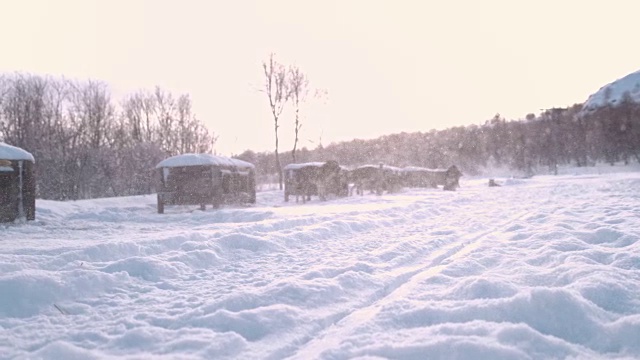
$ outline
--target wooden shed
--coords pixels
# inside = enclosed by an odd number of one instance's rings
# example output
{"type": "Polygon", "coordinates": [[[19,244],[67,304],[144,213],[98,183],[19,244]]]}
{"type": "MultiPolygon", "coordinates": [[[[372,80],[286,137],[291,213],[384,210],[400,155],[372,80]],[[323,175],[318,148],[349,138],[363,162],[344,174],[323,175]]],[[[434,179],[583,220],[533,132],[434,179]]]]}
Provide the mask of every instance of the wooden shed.
{"type": "Polygon", "coordinates": [[[298,196],[302,196],[303,203],[311,199],[311,196],[319,196],[321,200],[326,200],[327,196],[331,195],[342,196],[348,196],[348,185],[347,170],[335,161],[331,160],[324,162],[291,163],[287,165],[283,168],[284,174],[284,201],[288,202],[290,196],[296,196],[296,203],[298,200],[298,196]]]}
{"type": "Polygon", "coordinates": [[[290,196],[296,196],[296,203],[298,199],[298,196],[302,196],[302,201],[310,200],[311,196],[318,195],[317,191],[317,187],[310,179],[311,175],[306,175],[306,171],[319,169],[321,167],[326,163],[322,162],[308,162],[306,163],[294,163],[286,165],[283,169],[284,175],[284,201],[288,202],[290,196]]]}
{"type": "Polygon", "coordinates": [[[409,166],[403,169],[403,173],[404,185],[410,187],[431,187],[436,188],[440,185],[442,185],[444,190],[455,190],[455,188],[459,187],[459,178],[463,175],[455,165],[453,165],[446,169],[433,169],[409,166]]]}
{"type": "Polygon", "coordinates": [[[36,187],[34,166],[35,162],[33,155],[23,149],[0,142],[0,222],[12,222],[18,219],[35,220],[35,208],[36,187]]]}
{"type": "Polygon", "coordinates": [[[156,165],[157,173],[157,207],[158,213],[164,213],[164,205],[199,205],[203,211],[207,203],[216,208],[225,203],[255,203],[256,199],[255,180],[255,166],[247,161],[208,154],[196,154],[190,153],[167,158],[156,165]]]}

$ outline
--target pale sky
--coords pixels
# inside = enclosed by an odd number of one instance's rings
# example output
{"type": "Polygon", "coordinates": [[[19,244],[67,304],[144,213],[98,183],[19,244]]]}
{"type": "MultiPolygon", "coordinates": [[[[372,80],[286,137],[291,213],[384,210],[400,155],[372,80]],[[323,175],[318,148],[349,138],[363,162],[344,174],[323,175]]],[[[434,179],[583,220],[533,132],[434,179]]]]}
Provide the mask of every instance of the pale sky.
{"type": "MultiPolygon", "coordinates": [[[[481,124],[498,112],[509,119],[524,118],[527,113],[539,113],[541,109],[582,103],[601,86],[640,69],[640,48],[638,44],[639,1],[484,0],[480,1],[334,0],[313,1],[243,0],[237,1],[81,0],[0,0],[0,72],[25,72],[105,81],[117,95],[158,86],[175,93],[190,93],[196,114],[219,138],[216,150],[221,155],[238,154],[245,150],[270,151],[274,149],[273,123],[265,96],[257,91],[263,84],[261,64],[272,51],[285,64],[296,64],[309,77],[312,87],[328,90],[328,98],[309,101],[303,112],[301,146],[315,148],[321,136],[323,145],[356,138],[368,139],[387,134],[442,129],[457,125],[481,124]]],[[[280,152],[290,151],[294,139],[293,118],[289,112],[281,118],[280,152]]]]}

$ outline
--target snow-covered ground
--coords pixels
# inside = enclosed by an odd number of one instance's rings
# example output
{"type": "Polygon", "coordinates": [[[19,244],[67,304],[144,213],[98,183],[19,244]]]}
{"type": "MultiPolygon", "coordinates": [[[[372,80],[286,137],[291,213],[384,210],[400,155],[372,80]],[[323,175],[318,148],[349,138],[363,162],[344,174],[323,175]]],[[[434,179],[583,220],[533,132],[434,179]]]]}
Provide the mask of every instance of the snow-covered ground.
{"type": "Polygon", "coordinates": [[[502,186],[489,189],[486,178],[463,178],[457,192],[428,189],[406,189],[394,195],[369,195],[302,204],[283,203],[281,191],[259,191],[256,206],[200,210],[195,207],[167,207],[165,215],[157,215],[154,196],[118,198],[71,202],[37,201],[37,221],[0,226],[0,358],[35,359],[284,359],[475,359],[640,358],[640,172],[630,167],[606,167],[575,170],[563,169],[561,175],[519,179],[495,178],[502,186]]]}

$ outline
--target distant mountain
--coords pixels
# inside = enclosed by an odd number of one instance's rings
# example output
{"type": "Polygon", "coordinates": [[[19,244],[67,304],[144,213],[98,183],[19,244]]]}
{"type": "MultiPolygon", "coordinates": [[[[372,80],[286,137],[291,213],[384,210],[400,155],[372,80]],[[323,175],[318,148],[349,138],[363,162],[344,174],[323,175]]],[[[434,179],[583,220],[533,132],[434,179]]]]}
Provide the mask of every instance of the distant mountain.
{"type": "Polygon", "coordinates": [[[632,101],[640,103],[640,71],[637,71],[626,76],[604,86],[595,93],[590,96],[584,104],[583,111],[590,112],[607,105],[617,106],[621,102],[625,93],[628,93],[632,101]]]}

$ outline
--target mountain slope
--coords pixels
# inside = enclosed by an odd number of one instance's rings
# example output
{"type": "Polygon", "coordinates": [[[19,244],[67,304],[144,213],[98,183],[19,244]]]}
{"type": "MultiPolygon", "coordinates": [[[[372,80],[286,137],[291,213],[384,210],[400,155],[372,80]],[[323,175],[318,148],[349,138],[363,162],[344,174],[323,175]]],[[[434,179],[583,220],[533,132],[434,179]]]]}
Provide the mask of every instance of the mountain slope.
{"type": "Polygon", "coordinates": [[[631,99],[635,102],[640,103],[640,71],[636,71],[602,87],[588,98],[584,105],[584,111],[590,112],[607,105],[617,106],[621,102],[625,93],[628,93],[631,99]]]}

